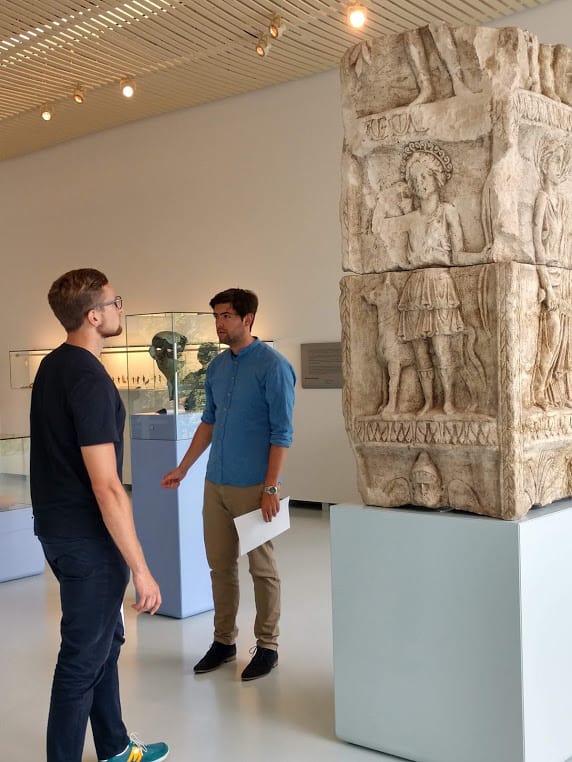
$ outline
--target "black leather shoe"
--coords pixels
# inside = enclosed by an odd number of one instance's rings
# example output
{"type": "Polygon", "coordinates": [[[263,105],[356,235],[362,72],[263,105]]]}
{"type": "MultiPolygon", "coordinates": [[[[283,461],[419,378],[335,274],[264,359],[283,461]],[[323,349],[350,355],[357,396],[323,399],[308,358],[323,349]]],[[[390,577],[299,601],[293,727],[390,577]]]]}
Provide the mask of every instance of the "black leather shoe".
{"type": "Polygon", "coordinates": [[[236,660],[236,645],[229,645],[214,641],[205,655],[194,667],[194,672],[198,674],[209,672],[214,670],[221,666],[222,664],[236,660]]]}
{"type": "Polygon", "coordinates": [[[255,647],[254,651],[254,655],[251,661],[243,671],[241,677],[243,681],[253,680],[261,677],[269,673],[273,668],[277,666],[278,660],[278,653],[274,650],[262,647],[255,647]]]}

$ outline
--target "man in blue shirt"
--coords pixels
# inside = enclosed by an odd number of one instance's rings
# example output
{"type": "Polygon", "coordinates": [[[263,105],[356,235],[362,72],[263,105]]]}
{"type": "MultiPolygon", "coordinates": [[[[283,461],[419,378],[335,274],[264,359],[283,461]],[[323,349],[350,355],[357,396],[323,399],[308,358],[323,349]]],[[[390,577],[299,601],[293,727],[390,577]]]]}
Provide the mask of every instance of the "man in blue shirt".
{"type": "MultiPolygon", "coordinates": [[[[207,369],[205,386],[206,404],[200,424],[186,453],[178,467],[163,477],[162,486],[175,489],[202,453],[211,445],[206,475],[203,510],[205,547],[211,574],[214,604],[214,640],[206,655],[193,667],[196,673],[209,672],[236,658],[237,615],[239,598],[238,567],[238,539],[233,519],[259,507],[265,520],[270,522],[279,511],[279,493],[280,475],[292,437],[295,373],[285,358],[251,334],[258,305],[257,296],[251,291],[235,288],[216,294],[210,301],[219,340],[230,348],[213,359],[207,369]]],[[[249,568],[254,584],[256,615],[254,627],[256,650],[251,661],[242,673],[242,680],[251,680],[267,674],[277,665],[280,606],[280,581],[274,557],[272,541],[268,541],[249,553],[249,568]]]]}

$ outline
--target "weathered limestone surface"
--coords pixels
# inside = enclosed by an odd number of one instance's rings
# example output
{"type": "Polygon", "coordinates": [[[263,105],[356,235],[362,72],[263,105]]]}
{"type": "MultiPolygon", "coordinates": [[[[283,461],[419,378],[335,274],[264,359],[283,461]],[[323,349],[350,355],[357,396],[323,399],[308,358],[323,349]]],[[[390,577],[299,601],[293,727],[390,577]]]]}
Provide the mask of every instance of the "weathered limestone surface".
{"type": "Polygon", "coordinates": [[[534,36],[517,28],[449,27],[440,24],[359,44],[347,52],[342,63],[344,139],[341,210],[344,270],[353,273],[342,278],[340,299],[344,366],[344,416],[358,464],[360,492],[365,503],[386,506],[414,505],[453,508],[509,519],[521,517],[532,507],[572,494],[572,51],[566,47],[540,44],[534,36]]]}

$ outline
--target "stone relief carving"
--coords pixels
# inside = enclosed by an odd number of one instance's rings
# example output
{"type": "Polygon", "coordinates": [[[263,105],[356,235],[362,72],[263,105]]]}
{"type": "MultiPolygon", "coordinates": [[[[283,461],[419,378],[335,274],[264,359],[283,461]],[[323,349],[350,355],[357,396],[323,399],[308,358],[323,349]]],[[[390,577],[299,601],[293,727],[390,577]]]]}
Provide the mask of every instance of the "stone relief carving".
{"type": "Polygon", "coordinates": [[[413,270],[395,304],[398,316],[397,335],[391,337],[392,347],[386,347],[389,332],[394,323],[394,290],[386,282],[383,295],[370,290],[364,296],[370,303],[378,305],[378,355],[382,364],[389,369],[389,388],[388,404],[384,412],[395,413],[399,369],[413,356],[425,402],[417,414],[424,415],[435,409],[435,380],[437,375],[443,391],[442,409],[446,415],[455,412],[452,391],[453,375],[459,371],[470,392],[472,409],[476,409],[478,401],[477,383],[473,380],[474,369],[479,375],[479,382],[484,383],[482,367],[473,352],[473,371],[466,366],[454,339],[465,331],[460,300],[448,267],[465,259],[461,221],[454,204],[442,201],[439,190],[450,180],[453,170],[451,159],[445,151],[431,140],[406,143],[401,162],[401,182],[389,188],[398,190],[391,196],[385,194],[378,199],[372,222],[373,232],[383,237],[387,233],[390,240],[398,233],[404,233],[406,242],[406,266],[413,270]]]}
{"type": "Polygon", "coordinates": [[[418,144],[408,145],[404,151],[403,173],[418,203],[418,208],[404,216],[407,220],[408,259],[412,266],[422,268],[413,271],[406,282],[398,306],[400,314],[399,336],[405,342],[410,342],[414,352],[424,400],[420,415],[433,409],[435,373],[438,373],[443,389],[443,410],[446,415],[455,411],[452,397],[452,376],[456,367],[452,338],[463,331],[464,325],[461,314],[459,299],[448,269],[463,247],[463,237],[459,216],[453,204],[441,202],[439,190],[450,178],[452,171],[450,160],[446,153],[429,141],[418,144]],[[447,265],[428,269],[426,265],[447,265]]]}
{"type": "Polygon", "coordinates": [[[535,198],[533,216],[533,241],[538,273],[540,313],[536,361],[533,375],[532,398],[533,403],[545,410],[551,405],[558,407],[572,407],[572,336],[571,332],[572,290],[569,271],[558,266],[572,263],[571,217],[572,209],[566,195],[560,192],[560,187],[571,171],[572,157],[571,146],[544,135],[536,143],[535,162],[540,178],[540,188],[535,198]]]}
{"type": "Polygon", "coordinates": [[[539,505],[546,504],[558,499],[562,492],[562,488],[568,488],[568,484],[564,483],[565,473],[562,461],[553,453],[542,451],[537,459],[526,460],[524,470],[524,489],[529,498],[532,505],[539,505]]]}
{"type": "Polygon", "coordinates": [[[488,313],[491,290],[487,285],[486,272],[477,268],[454,270],[450,276],[451,287],[465,308],[462,329],[450,337],[448,360],[450,374],[442,381],[443,375],[438,358],[427,338],[427,358],[436,365],[437,372],[431,374],[429,391],[426,377],[427,369],[419,365],[413,341],[407,339],[401,329],[402,312],[400,308],[413,273],[437,270],[441,268],[426,268],[421,270],[357,277],[351,282],[351,296],[343,300],[357,319],[353,330],[354,342],[360,342],[365,349],[360,352],[353,350],[353,361],[361,366],[364,372],[360,380],[361,416],[377,415],[386,420],[438,420],[448,415],[457,421],[488,418],[492,415],[487,378],[495,377],[494,367],[485,367],[479,356],[487,354],[487,345],[491,339],[488,313]],[[449,413],[444,412],[447,400],[451,406],[449,413]],[[430,393],[431,405],[426,404],[430,393]],[[359,300],[362,306],[356,309],[359,300]]]}
{"type": "Polygon", "coordinates": [[[381,505],[446,506],[509,519],[524,515],[531,506],[572,494],[572,466],[562,453],[572,451],[572,52],[566,46],[541,44],[533,34],[515,28],[451,27],[438,24],[362,43],[349,50],[342,64],[343,147],[341,213],[344,270],[353,273],[343,278],[341,300],[344,380],[343,403],[347,429],[358,463],[360,489],[365,502],[381,505]],[[418,448],[414,464],[410,448],[418,448]]]}
{"type": "Polygon", "coordinates": [[[569,82],[568,71],[570,60],[570,51],[566,46],[539,43],[535,36],[527,33],[530,72],[529,76],[528,87],[531,91],[540,93],[557,102],[562,102],[568,105],[572,105],[572,93],[569,82]]]}
{"type": "Polygon", "coordinates": [[[395,443],[407,445],[485,446],[492,447],[498,446],[497,428],[494,422],[484,420],[472,421],[457,421],[435,420],[422,421],[402,420],[386,421],[377,417],[365,416],[356,419],[355,423],[354,434],[356,441],[362,443],[395,443]]]}
{"type": "Polygon", "coordinates": [[[566,494],[572,494],[572,456],[565,456],[564,462],[565,474],[564,472],[565,488],[566,494]]]}
{"type": "Polygon", "coordinates": [[[376,349],[377,357],[382,373],[382,386],[380,403],[377,412],[383,416],[392,415],[398,412],[398,394],[400,386],[402,370],[406,367],[415,366],[415,356],[411,345],[400,340],[399,335],[399,314],[398,309],[399,293],[386,274],[381,280],[379,286],[366,286],[362,296],[367,303],[376,307],[377,315],[377,336],[376,349]]]}
{"type": "Polygon", "coordinates": [[[448,483],[444,483],[440,472],[426,451],[422,451],[416,459],[407,477],[400,476],[389,481],[385,484],[386,500],[387,506],[409,504],[430,508],[445,507],[458,507],[478,513],[479,503],[478,496],[471,487],[460,479],[454,478],[448,483]]]}
{"type": "MultiPolygon", "coordinates": [[[[405,32],[405,44],[409,60],[419,88],[419,93],[411,105],[427,103],[436,99],[435,91],[432,82],[431,71],[420,28],[405,32]]],[[[456,45],[451,29],[445,25],[435,25],[431,24],[427,28],[449,75],[454,95],[460,96],[473,94],[472,92],[464,83],[456,45]]]]}

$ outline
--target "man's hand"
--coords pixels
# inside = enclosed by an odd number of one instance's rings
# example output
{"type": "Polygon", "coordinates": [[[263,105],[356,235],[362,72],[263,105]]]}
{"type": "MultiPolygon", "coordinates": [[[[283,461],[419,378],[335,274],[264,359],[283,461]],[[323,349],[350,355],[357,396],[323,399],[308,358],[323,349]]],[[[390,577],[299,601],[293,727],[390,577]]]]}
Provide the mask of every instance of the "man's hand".
{"type": "Polygon", "coordinates": [[[182,471],[180,467],[178,467],[164,475],[161,481],[161,487],[168,489],[173,489],[177,488],[185,477],[186,473],[182,471]]]}
{"type": "Polygon", "coordinates": [[[192,439],[188,449],[183,458],[177,467],[164,475],[161,481],[161,487],[169,489],[176,489],[184,478],[189,470],[210,445],[212,438],[213,425],[205,423],[201,421],[192,439]]]}
{"type": "Polygon", "coordinates": [[[146,612],[153,614],[157,611],[161,604],[162,600],[160,590],[158,585],[148,570],[144,572],[133,573],[133,582],[137,595],[138,601],[131,606],[136,612],[146,612]]]}
{"type": "Polygon", "coordinates": [[[271,522],[273,517],[274,517],[279,513],[280,507],[280,499],[278,494],[272,495],[263,492],[261,500],[261,509],[265,522],[271,522]]]}

